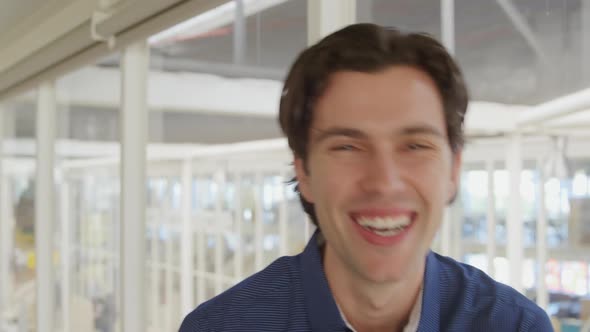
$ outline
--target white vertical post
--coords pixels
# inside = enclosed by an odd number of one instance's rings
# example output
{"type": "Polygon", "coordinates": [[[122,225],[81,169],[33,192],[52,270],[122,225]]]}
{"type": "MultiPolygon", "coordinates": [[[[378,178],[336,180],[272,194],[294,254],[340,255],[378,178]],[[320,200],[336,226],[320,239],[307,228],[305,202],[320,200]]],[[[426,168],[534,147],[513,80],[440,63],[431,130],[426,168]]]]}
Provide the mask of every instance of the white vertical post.
{"type": "Polygon", "coordinates": [[[86,192],[90,190],[90,184],[89,186],[88,176],[83,177],[81,192],[82,199],[79,202],[81,211],[80,215],[83,216],[78,224],[79,226],[79,235],[77,243],[78,257],[78,266],[77,281],[78,295],[87,295],[87,289],[85,276],[87,268],[87,248],[84,246],[88,243],[87,238],[88,229],[87,228],[89,211],[88,207],[89,203],[86,198],[86,192]]]}
{"type": "Polygon", "coordinates": [[[450,211],[449,220],[450,225],[451,229],[451,252],[450,256],[458,261],[462,261],[464,256],[463,239],[462,232],[464,220],[464,213],[463,206],[459,200],[449,206],[450,211]]]}
{"type": "Polygon", "coordinates": [[[160,256],[159,252],[160,248],[159,237],[158,233],[160,220],[158,219],[149,223],[152,228],[152,232],[150,232],[152,237],[150,241],[151,245],[151,291],[151,311],[150,316],[153,328],[157,329],[161,328],[161,315],[159,314],[160,304],[160,256]]]}
{"type": "Polygon", "coordinates": [[[0,314],[2,314],[12,296],[13,288],[13,275],[10,265],[10,260],[13,249],[13,235],[14,219],[12,209],[12,201],[10,193],[10,177],[5,174],[4,161],[4,145],[5,137],[13,137],[14,125],[13,111],[8,109],[5,105],[0,104],[0,198],[0,314]]]}
{"type": "Polygon", "coordinates": [[[486,250],[488,274],[493,277],[495,276],[494,259],[496,256],[496,227],[497,223],[496,216],[495,191],[494,174],[495,171],[494,166],[494,161],[490,159],[486,163],[486,167],[488,178],[488,188],[487,211],[487,237],[486,250]]]}
{"type": "Polygon", "coordinates": [[[162,261],[159,265],[164,275],[164,306],[160,307],[158,311],[163,313],[163,324],[164,330],[171,330],[173,313],[173,302],[174,298],[173,293],[173,286],[174,272],[172,267],[173,257],[173,241],[169,234],[171,234],[174,227],[171,217],[171,203],[170,199],[173,194],[173,184],[171,179],[166,176],[165,181],[164,199],[160,204],[159,212],[160,216],[158,221],[159,225],[159,229],[163,230],[166,237],[162,239],[162,245],[163,252],[162,257],[162,261]]]}
{"type": "Polygon", "coordinates": [[[581,31],[581,40],[582,54],[580,64],[582,68],[583,78],[582,76],[582,81],[585,82],[590,78],[590,65],[587,60],[590,56],[590,2],[586,1],[581,1],[580,4],[581,8],[580,13],[581,16],[580,23],[582,27],[580,31],[581,31]]]}
{"type": "Polygon", "coordinates": [[[120,265],[121,271],[121,291],[122,331],[145,331],[145,303],[144,299],[145,245],[145,182],[147,127],[147,79],[148,71],[149,51],[148,44],[144,41],[127,47],[124,52],[122,67],[121,150],[121,257],[120,265]]]}
{"type": "MultiPolygon", "coordinates": [[[[280,253],[280,256],[284,256],[288,254],[289,246],[287,232],[288,234],[287,205],[287,201],[286,192],[287,188],[285,186],[281,186],[280,196],[279,211],[279,231],[280,245],[279,249],[280,253]]],[[[283,183],[286,178],[286,174],[284,171],[279,175],[283,183]]]]}
{"type": "Polygon", "coordinates": [[[454,0],[441,0],[441,28],[442,42],[445,47],[450,54],[455,54],[455,32],[454,9],[454,0]]]}
{"type": "Polygon", "coordinates": [[[235,182],[235,214],[234,218],[236,239],[237,237],[234,259],[234,271],[236,282],[242,281],[243,275],[243,236],[242,232],[243,214],[241,200],[241,174],[236,171],[234,180],[235,182]]]}
{"type": "Polygon", "coordinates": [[[62,264],[61,279],[62,318],[63,332],[70,332],[70,287],[71,253],[70,210],[70,192],[69,184],[66,178],[63,178],[62,181],[60,193],[60,207],[61,229],[61,260],[62,264]]]}
{"type": "Polygon", "coordinates": [[[36,178],[35,209],[35,234],[36,256],[37,296],[37,327],[39,332],[53,332],[54,328],[54,276],[52,267],[54,208],[54,169],[56,118],[56,101],[55,86],[52,81],[41,85],[39,90],[37,114],[37,155],[36,178]]]}
{"type": "Polygon", "coordinates": [[[216,227],[215,235],[214,264],[214,289],[216,295],[221,293],[223,289],[223,285],[225,278],[223,271],[223,248],[224,244],[223,239],[223,230],[216,227]]]}
{"type": "Polygon", "coordinates": [[[510,138],[507,150],[506,164],[509,175],[509,198],[506,225],[507,229],[507,257],[509,264],[509,284],[519,292],[523,291],[522,271],[523,261],[523,224],[521,208],[522,201],[520,189],[520,182],[522,167],[521,143],[522,139],[520,133],[515,133],[510,138]]]}
{"type": "MultiPolygon", "coordinates": [[[[0,315],[2,315],[8,303],[10,286],[9,285],[9,279],[11,275],[10,266],[10,254],[11,250],[9,237],[11,233],[9,226],[10,226],[9,214],[8,212],[10,208],[9,197],[7,187],[8,178],[4,176],[4,155],[3,151],[4,141],[4,117],[7,110],[0,103],[0,315]]],[[[0,324],[2,324],[2,318],[0,318],[0,324]]]]}
{"type": "Polygon", "coordinates": [[[236,247],[234,257],[234,277],[236,283],[242,280],[244,274],[243,270],[244,254],[242,248],[243,248],[242,229],[243,216],[242,205],[242,177],[240,173],[236,171],[234,174],[235,190],[236,195],[234,201],[235,206],[234,221],[234,230],[236,237],[236,247]]]}
{"type": "Polygon", "coordinates": [[[207,273],[205,257],[206,251],[206,235],[208,231],[209,225],[201,219],[202,220],[198,220],[196,236],[197,236],[197,304],[204,302],[206,298],[206,287],[207,273]]]}
{"type": "Polygon", "coordinates": [[[537,271],[537,280],[536,295],[537,303],[542,309],[547,309],[548,301],[548,294],[546,284],[546,275],[547,247],[546,243],[547,225],[546,211],[545,194],[545,176],[543,172],[543,160],[539,159],[537,163],[537,167],[539,174],[537,188],[537,208],[536,249],[537,271]]]}
{"type": "Polygon", "coordinates": [[[443,217],[442,224],[440,230],[440,254],[447,256],[452,256],[452,236],[451,213],[451,207],[447,206],[443,213],[443,217]]]}
{"type": "Polygon", "coordinates": [[[343,27],[356,22],[356,0],[340,0],[336,1],[330,0],[308,0],[308,45],[314,44],[327,35],[343,27]]]}
{"type": "MultiPolygon", "coordinates": [[[[173,284],[174,272],[172,267],[173,265],[173,241],[170,237],[165,240],[164,251],[165,249],[164,262],[162,265],[165,272],[165,288],[166,298],[165,296],[166,304],[164,313],[165,325],[165,330],[169,331],[173,330],[172,324],[173,308],[173,302],[175,298],[173,295],[173,284]]],[[[167,234],[172,234],[172,230],[173,226],[170,219],[170,210],[166,204],[164,207],[166,209],[164,225],[167,234]]],[[[168,197],[171,197],[172,191],[170,190],[171,186],[169,181],[168,188],[168,197]]]]}
{"type": "Polygon", "coordinates": [[[0,313],[2,313],[8,306],[13,296],[14,275],[11,269],[10,262],[10,258],[14,249],[14,241],[13,237],[14,221],[11,202],[9,177],[4,174],[4,169],[0,170],[0,175],[2,178],[0,185],[0,256],[0,287],[0,313]]]}
{"type": "Polygon", "coordinates": [[[234,29],[233,40],[233,56],[234,64],[244,64],[246,55],[246,47],[247,39],[246,21],[243,0],[234,0],[235,6],[235,19],[233,25],[234,29]]]}
{"type": "MultiPolygon", "coordinates": [[[[8,219],[4,217],[8,214],[4,213],[9,206],[5,204],[6,196],[5,190],[3,190],[6,180],[4,176],[4,169],[3,165],[4,161],[3,147],[4,143],[4,115],[6,111],[1,103],[0,105],[0,315],[2,315],[4,311],[5,303],[7,303],[8,297],[7,295],[8,291],[9,265],[9,251],[7,238],[8,236],[8,219]]],[[[2,318],[0,318],[0,324],[2,324],[2,318]]]]}
{"type": "Polygon", "coordinates": [[[98,286],[100,283],[98,273],[98,261],[99,257],[98,252],[98,243],[96,240],[97,234],[95,225],[96,221],[99,217],[93,215],[93,217],[88,224],[88,251],[89,271],[87,276],[90,293],[91,296],[94,296],[98,290],[98,286]]]}
{"type": "MultiPolygon", "coordinates": [[[[214,227],[215,231],[214,235],[215,239],[214,260],[215,290],[215,294],[222,293],[224,277],[223,268],[224,247],[225,245],[223,235],[226,231],[226,227],[225,220],[219,219],[214,227]]],[[[214,181],[217,185],[218,190],[215,199],[215,215],[217,219],[223,216],[222,205],[225,187],[225,175],[224,170],[219,170],[214,175],[214,181]]]]}
{"type": "Polygon", "coordinates": [[[254,223],[255,231],[254,237],[255,249],[255,267],[256,271],[262,270],[263,264],[263,220],[263,216],[264,210],[262,205],[263,189],[264,191],[263,183],[263,179],[262,174],[258,172],[255,177],[255,188],[256,188],[254,200],[255,204],[255,214],[254,223]]]}
{"type": "Polygon", "coordinates": [[[194,272],[193,247],[193,231],[191,201],[192,203],[192,162],[190,158],[183,162],[181,179],[182,191],[182,221],[181,244],[181,282],[180,286],[181,306],[181,312],[183,317],[189,313],[194,308],[194,289],[193,276],[194,272]]]}

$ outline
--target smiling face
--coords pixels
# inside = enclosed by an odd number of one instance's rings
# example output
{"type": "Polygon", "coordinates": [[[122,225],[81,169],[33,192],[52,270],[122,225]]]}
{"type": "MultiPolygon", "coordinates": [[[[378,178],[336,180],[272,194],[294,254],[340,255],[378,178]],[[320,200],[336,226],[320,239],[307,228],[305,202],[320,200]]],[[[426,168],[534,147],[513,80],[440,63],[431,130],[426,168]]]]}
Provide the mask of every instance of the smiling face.
{"type": "Polygon", "coordinates": [[[295,158],[295,168],[300,190],[305,199],[314,205],[319,225],[326,240],[325,257],[335,260],[330,265],[335,264],[361,278],[375,282],[402,280],[407,271],[415,271],[421,265],[440,224],[445,206],[455,193],[460,161],[460,153],[453,153],[448,141],[441,98],[433,81],[426,73],[408,66],[393,66],[376,73],[338,72],[333,75],[326,90],[316,103],[310,132],[307,160],[295,158]]]}

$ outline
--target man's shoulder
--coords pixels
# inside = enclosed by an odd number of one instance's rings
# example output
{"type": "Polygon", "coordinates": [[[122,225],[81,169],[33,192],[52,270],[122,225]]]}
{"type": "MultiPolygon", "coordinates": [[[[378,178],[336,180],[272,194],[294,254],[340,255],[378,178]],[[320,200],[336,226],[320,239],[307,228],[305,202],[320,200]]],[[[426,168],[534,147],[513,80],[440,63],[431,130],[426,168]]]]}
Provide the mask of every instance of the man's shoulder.
{"type": "Polygon", "coordinates": [[[451,258],[434,254],[441,267],[440,275],[441,285],[447,285],[441,290],[442,302],[448,304],[440,310],[446,311],[449,317],[453,316],[460,317],[464,322],[469,316],[480,324],[487,322],[496,327],[503,326],[507,328],[517,326],[524,331],[552,331],[550,320],[544,310],[518,291],[511,287],[495,280],[479,269],[470,265],[458,262],[451,258]]]}
{"type": "Polygon", "coordinates": [[[283,310],[288,316],[289,300],[295,298],[301,287],[299,263],[299,256],[286,256],[276,260],[263,270],[251,276],[222,293],[200,305],[185,318],[180,329],[181,332],[198,331],[219,331],[238,324],[246,324],[250,321],[266,321],[271,314],[281,314],[283,310]]]}

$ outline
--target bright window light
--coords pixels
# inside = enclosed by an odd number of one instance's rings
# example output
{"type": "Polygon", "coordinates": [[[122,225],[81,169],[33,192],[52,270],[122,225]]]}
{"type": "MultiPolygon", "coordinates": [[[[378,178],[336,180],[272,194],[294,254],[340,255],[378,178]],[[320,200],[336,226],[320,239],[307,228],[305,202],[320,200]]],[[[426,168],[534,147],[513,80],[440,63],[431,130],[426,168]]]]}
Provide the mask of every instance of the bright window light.
{"type": "Polygon", "coordinates": [[[573,195],[576,196],[584,196],[588,195],[588,178],[583,172],[579,172],[575,174],[573,181],[572,187],[573,195]]]}

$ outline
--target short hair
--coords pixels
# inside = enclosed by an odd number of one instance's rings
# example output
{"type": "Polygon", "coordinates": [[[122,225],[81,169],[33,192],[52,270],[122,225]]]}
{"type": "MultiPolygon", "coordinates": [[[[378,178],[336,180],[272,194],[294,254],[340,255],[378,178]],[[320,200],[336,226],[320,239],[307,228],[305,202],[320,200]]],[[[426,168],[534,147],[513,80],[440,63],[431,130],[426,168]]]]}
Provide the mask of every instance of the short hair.
{"type": "MultiPolygon", "coordinates": [[[[329,35],[300,53],[291,67],[284,84],[279,111],[279,120],[281,128],[295,157],[302,159],[305,166],[307,161],[309,133],[313,118],[313,110],[318,100],[324,93],[331,77],[335,72],[350,71],[376,73],[392,66],[409,66],[425,72],[432,78],[442,98],[448,141],[453,152],[461,150],[464,143],[463,124],[468,102],[468,94],[462,73],[453,58],[441,43],[425,33],[405,33],[395,28],[379,26],[375,24],[362,23],[348,26],[329,35]]],[[[304,210],[310,217],[314,225],[318,225],[314,205],[303,198],[297,184],[295,189],[298,193],[304,210]]],[[[295,177],[292,182],[298,183],[295,177]]]]}

